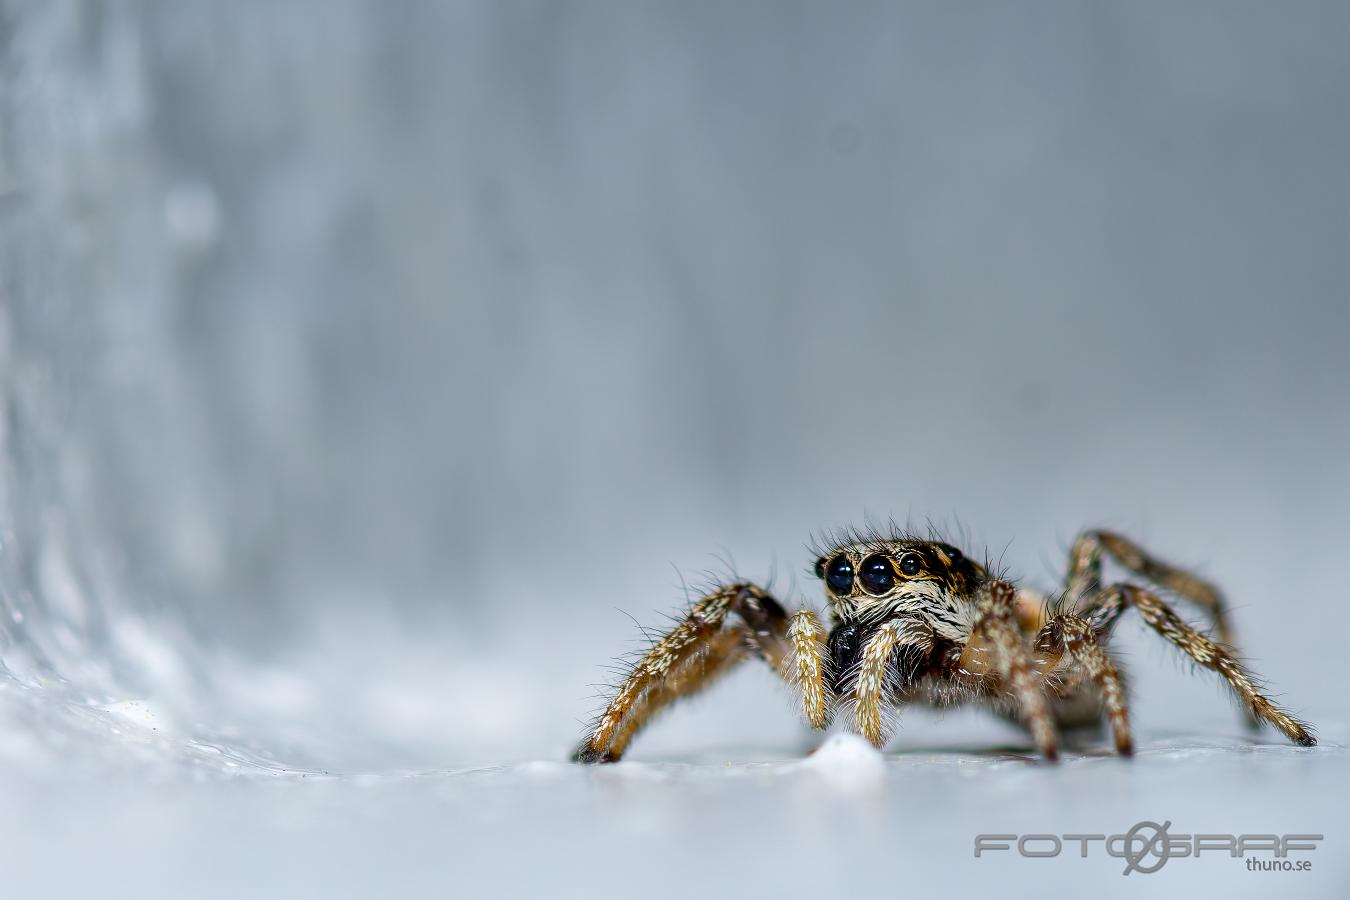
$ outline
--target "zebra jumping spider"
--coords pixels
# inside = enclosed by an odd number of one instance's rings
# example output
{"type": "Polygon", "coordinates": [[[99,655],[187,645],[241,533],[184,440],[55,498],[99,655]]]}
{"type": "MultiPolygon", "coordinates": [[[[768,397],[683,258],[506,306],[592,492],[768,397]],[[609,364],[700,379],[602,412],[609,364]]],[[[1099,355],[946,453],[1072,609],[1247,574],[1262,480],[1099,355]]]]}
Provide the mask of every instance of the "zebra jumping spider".
{"type": "Polygon", "coordinates": [[[1216,588],[1186,571],[1161,562],[1124,537],[1104,531],[1085,532],[1074,543],[1062,594],[1051,598],[1003,580],[947,542],[897,532],[843,533],[821,549],[813,571],[824,583],[831,624],[828,634],[814,610],[789,612],[767,591],[752,583],[727,583],[704,595],[631,666],[573,756],[578,763],[618,761],[638,732],[665,707],[706,687],[745,658],[759,657],[796,689],[808,723],[823,730],[841,710],[854,729],[879,749],[888,741],[897,708],[912,701],[945,707],[978,702],[1024,726],[1044,759],[1056,760],[1061,729],[1110,725],[1117,753],[1129,756],[1133,748],[1123,676],[1108,646],[1120,615],[1131,606],[1151,628],[1201,666],[1218,672],[1245,707],[1250,724],[1269,723],[1299,746],[1316,744],[1311,728],[1272,703],[1237,657],[1224,599],[1216,588]],[[1187,624],[1157,592],[1159,588],[1202,607],[1213,626],[1213,638],[1187,624]],[[1102,564],[1107,555],[1143,583],[1102,584],[1102,564]]]}

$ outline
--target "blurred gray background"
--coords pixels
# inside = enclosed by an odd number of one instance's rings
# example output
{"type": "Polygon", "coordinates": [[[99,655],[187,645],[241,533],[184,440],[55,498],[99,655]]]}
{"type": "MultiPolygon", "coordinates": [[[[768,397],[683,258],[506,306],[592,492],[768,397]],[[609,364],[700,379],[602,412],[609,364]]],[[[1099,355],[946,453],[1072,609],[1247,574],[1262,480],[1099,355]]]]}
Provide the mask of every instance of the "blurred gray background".
{"type": "MultiPolygon", "coordinates": [[[[1248,654],[1290,705],[1316,722],[1344,714],[1345,557],[1350,546],[1350,7],[1333,3],[424,3],[0,2],[0,647],[9,716],[0,749],[14,761],[66,760],[88,742],[88,713],[141,716],[176,754],[209,746],[243,761],[349,771],[562,757],[591,711],[608,661],[668,610],[704,569],[768,578],[795,603],[819,603],[805,542],[823,529],[889,518],[965,529],[967,552],[988,551],[1032,583],[1053,585],[1076,530],[1110,525],[1228,588],[1248,654]]],[[[788,699],[767,672],[750,671],[655,727],[634,758],[656,759],[737,745],[805,747],[788,699]]],[[[1224,695],[1133,624],[1121,631],[1142,728],[1240,733],[1224,695]]],[[[953,733],[916,714],[895,743],[953,733]]],[[[98,766],[128,751],[99,738],[98,766]]]]}

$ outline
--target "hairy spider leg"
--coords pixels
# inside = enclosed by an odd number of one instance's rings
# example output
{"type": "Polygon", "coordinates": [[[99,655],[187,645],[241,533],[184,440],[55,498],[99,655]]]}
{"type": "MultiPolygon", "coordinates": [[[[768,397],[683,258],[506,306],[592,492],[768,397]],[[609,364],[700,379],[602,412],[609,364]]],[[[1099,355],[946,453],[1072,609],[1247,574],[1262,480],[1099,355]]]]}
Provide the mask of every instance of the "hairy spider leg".
{"type": "Polygon", "coordinates": [[[617,762],[635,735],[658,713],[677,700],[703,689],[751,653],[759,656],[776,670],[781,670],[788,653],[788,617],[782,606],[766,591],[750,583],[736,583],[718,587],[695,602],[683,618],[635,663],[572,757],[579,762],[617,762]],[[727,627],[727,617],[734,612],[744,624],[727,627]]]}
{"type": "Polygon", "coordinates": [[[1253,715],[1277,728],[1293,742],[1302,746],[1314,746],[1316,741],[1310,726],[1295,719],[1262,693],[1253,676],[1240,662],[1231,647],[1212,640],[1188,624],[1154,592],[1132,584],[1122,583],[1104,588],[1089,604],[1083,615],[1098,635],[1104,635],[1126,607],[1134,607],[1148,625],[1200,665],[1218,672],[1253,715]]]}
{"type": "Polygon", "coordinates": [[[1106,648],[1106,631],[1112,623],[1107,623],[1100,634],[1087,618],[1069,613],[1059,613],[1051,616],[1035,638],[1038,665],[1046,680],[1053,683],[1067,678],[1064,688],[1076,689],[1079,677],[1087,677],[1100,697],[1112,729],[1116,750],[1123,755],[1132,755],[1133,748],[1124,678],[1106,648]]]}
{"type": "Polygon", "coordinates": [[[868,641],[864,647],[854,682],[854,716],[860,734],[880,750],[890,735],[885,714],[891,705],[890,701],[899,675],[897,654],[907,651],[926,658],[934,648],[933,629],[917,619],[892,619],[882,625],[868,641]]]}
{"type": "Polygon", "coordinates": [[[805,715],[810,727],[820,730],[828,726],[833,709],[833,693],[827,686],[826,677],[829,664],[826,649],[826,633],[814,611],[802,610],[793,614],[788,630],[789,650],[781,670],[783,677],[796,687],[800,694],[805,715]]]}
{"type": "Polygon", "coordinates": [[[1215,640],[1236,651],[1235,636],[1225,598],[1218,588],[1188,571],[1156,559],[1131,540],[1107,531],[1096,530],[1082,533],[1073,544],[1065,585],[1067,597],[1072,604],[1092,599],[1102,588],[1101,575],[1103,556],[1107,555],[1131,573],[1198,605],[1204,610],[1212,623],[1215,640]]]}
{"type": "Polygon", "coordinates": [[[1043,689],[1044,680],[1037,668],[1033,653],[1018,625],[1016,613],[1016,589],[1006,581],[994,580],[981,588],[970,638],[960,656],[959,666],[962,670],[977,674],[993,672],[1012,698],[1039,751],[1049,762],[1058,759],[1058,739],[1056,727],[1043,689]]]}

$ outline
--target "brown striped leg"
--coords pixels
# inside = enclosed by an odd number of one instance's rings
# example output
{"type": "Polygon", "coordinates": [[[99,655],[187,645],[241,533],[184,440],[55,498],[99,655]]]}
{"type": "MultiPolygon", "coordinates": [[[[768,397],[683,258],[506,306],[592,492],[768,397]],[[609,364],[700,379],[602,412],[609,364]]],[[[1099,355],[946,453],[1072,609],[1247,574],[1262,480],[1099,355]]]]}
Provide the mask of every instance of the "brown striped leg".
{"type": "Polygon", "coordinates": [[[704,687],[751,651],[778,670],[787,654],[787,614],[771,595],[754,585],[741,583],[723,586],[699,599],[676,626],[653,644],[647,653],[635,664],[572,757],[576,762],[617,762],[634,736],[654,715],[678,699],[704,687]],[[727,617],[734,612],[744,624],[727,628],[727,617]]]}
{"type": "Polygon", "coordinates": [[[1012,697],[1022,720],[1030,732],[1040,752],[1050,761],[1056,761],[1058,740],[1054,723],[1031,648],[1025,642],[1017,624],[1015,609],[1015,588],[1007,582],[995,581],[982,589],[970,638],[959,660],[959,667],[974,674],[994,673],[1012,697]]]}
{"type": "MultiPolygon", "coordinates": [[[[1218,588],[1193,574],[1155,558],[1134,542],[1118,534],[1101,530],[1086,532],[1079,536],[1071,552],[1069,573],[1066,582],[1068,596],[1079,603],[1089,599],[1101,589],[1102,558],[1105,553],[1127,570],[1201,607],[1209,618],[1216,641],[1237,652],[1236,638],[1225,598],[1218,588]]],[[[1244,706],[1243,716],[1250,727],[1259,727],[1260,720],[1244,706]]]]}
{"type": "MultiPolygon", "coordinates": [[[[1052,617],[1041,630],[1036,641],[1038,651],[1052,653],[1081,669],[1090,679],[1100,695],[1113,731],[1117,751],[1123,755],[1132,755],[1133,749],[1123,678],[1088,620],[1075,615],[1062,614],[1052,617]]],[[[1059,668],[1049,673],[1054,676],[1063,674],[1059,668]]]]}
{"type": "Polygon", "coordinates": [[[1119,535],[1105,531],[1090,531],[1079,536],[1072,549],[1066,587],[1070,600],[1080,601],[1090,598],[1101,589],[1102,558],[1105,553],[1130,572],[1203,608],[1213,624],[1215,640],[1235,650],[1234,634],[1224,596],[1215,586],[1188,572],[1152,557],[1135,543],[1119,535]]]}
{"type": "Polygon", "coordinates": [[[898,619],[887,622],[878,629],[864,647],[855,685],[855,718],[858,729],[862,736],[879,749],[883,747],[889,736],[885,727],[884,708],[892,685],[888,683],[895,670],[896,651],[907,647],[926,657],[932,652],[934,645],[933,629],[921,622],[908,619],[898,619]]]}
{"type": "Polygon", "coordinates": [[[788,630],[788,652],[780,672],[783,677],[796,686],[801,695],[807,721],[815,729],[824,729],[829,723],[831,698],[825,684],[826,656],[826,634],[816,614],[808,609],[793,613],[788,630]]]}
{"type": "Polygon", "coordinates": [[[1260,691],[1251,674],[1242,665],[1230,647],[1210,639],[1186,623],[1155,593],[1130,584],[1120,584],[1105,588],[1084,614],[1092,628],[1099,632],[1108,627],[1125,607],[1134,606],[1148,625],[1202,666],[1217,671],[1256,718],[1274,726],[1295,743],[1304,746],[1313,746],[1316,742],[1309,726],[1297,720],[1280,708],[1260,691]]]}
{"type": "Polygon", "coordinates": [[[610,739],[607,752],[611,760],[617,760],[625,751],[638,731],[660,712],[676,700],[692,696],[705,688],[747,657],[747,633],[744,627],[725,627],[713,635],[702,649],[673,666],[665,678],[644,693],[634,703],[610,739]]]}

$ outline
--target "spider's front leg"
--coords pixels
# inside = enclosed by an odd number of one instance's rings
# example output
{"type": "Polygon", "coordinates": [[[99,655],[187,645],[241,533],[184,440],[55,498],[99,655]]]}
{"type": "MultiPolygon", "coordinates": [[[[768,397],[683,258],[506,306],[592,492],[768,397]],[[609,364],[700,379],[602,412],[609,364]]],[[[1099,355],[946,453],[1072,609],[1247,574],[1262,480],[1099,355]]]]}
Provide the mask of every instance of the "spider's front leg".
{"type": "Polygon", "coordinates": [[[878,628],[864,646],[854,676],[854,715],[859,732],[879,750],[884,746],[889,736],[883,712],[888,699],[913,681],[913,674],[925,665],[935,646],[935,637],[932,627],[920,620],[908,618],[891,619],[878,628]]]}
{"type": "Polygon", "coordinates": [[[735,583],[718,588],[699,599],[673,629],[660,638],[631,669],[572,757],[574,761],[588,763],[613,762],[620,758],[637,732],[662,710],[680,698],[695,694],[753,652],[802,687],[809,718],[813,709],[827,708],[819,634],[812,613],[797,613],[790,622],[785,610],[768,592],[750,583],[735,583]],[[733,613],[740,623],[727,622],[733,613]]]}
{"type": "Polygon", "coordinates": [[[1040,752],[1050,762],[1058,759],[1058,735],[1043,688],[1043,679],[1037,667],[1035,657],[1020,631],[1016,616],[1016,589],[1006,581],[996,580],[981,588],[970,638],[961,654],[958,665],[961,670],[978,675],[989,674],[996,676],[1001,687],[1009,693],[1040,752]]]}
{"type": "Polygon", "coordinates": [[[793,614],[788,630],[789,650],[787,656],[778,667],[783,677],[795,685],[802,698],[803,710],[810,725],[818,730],[828,727],[834,695],[826,680],[830,669],[825,632],[816,614],[810,610],[802,610],[793,614]]]}

